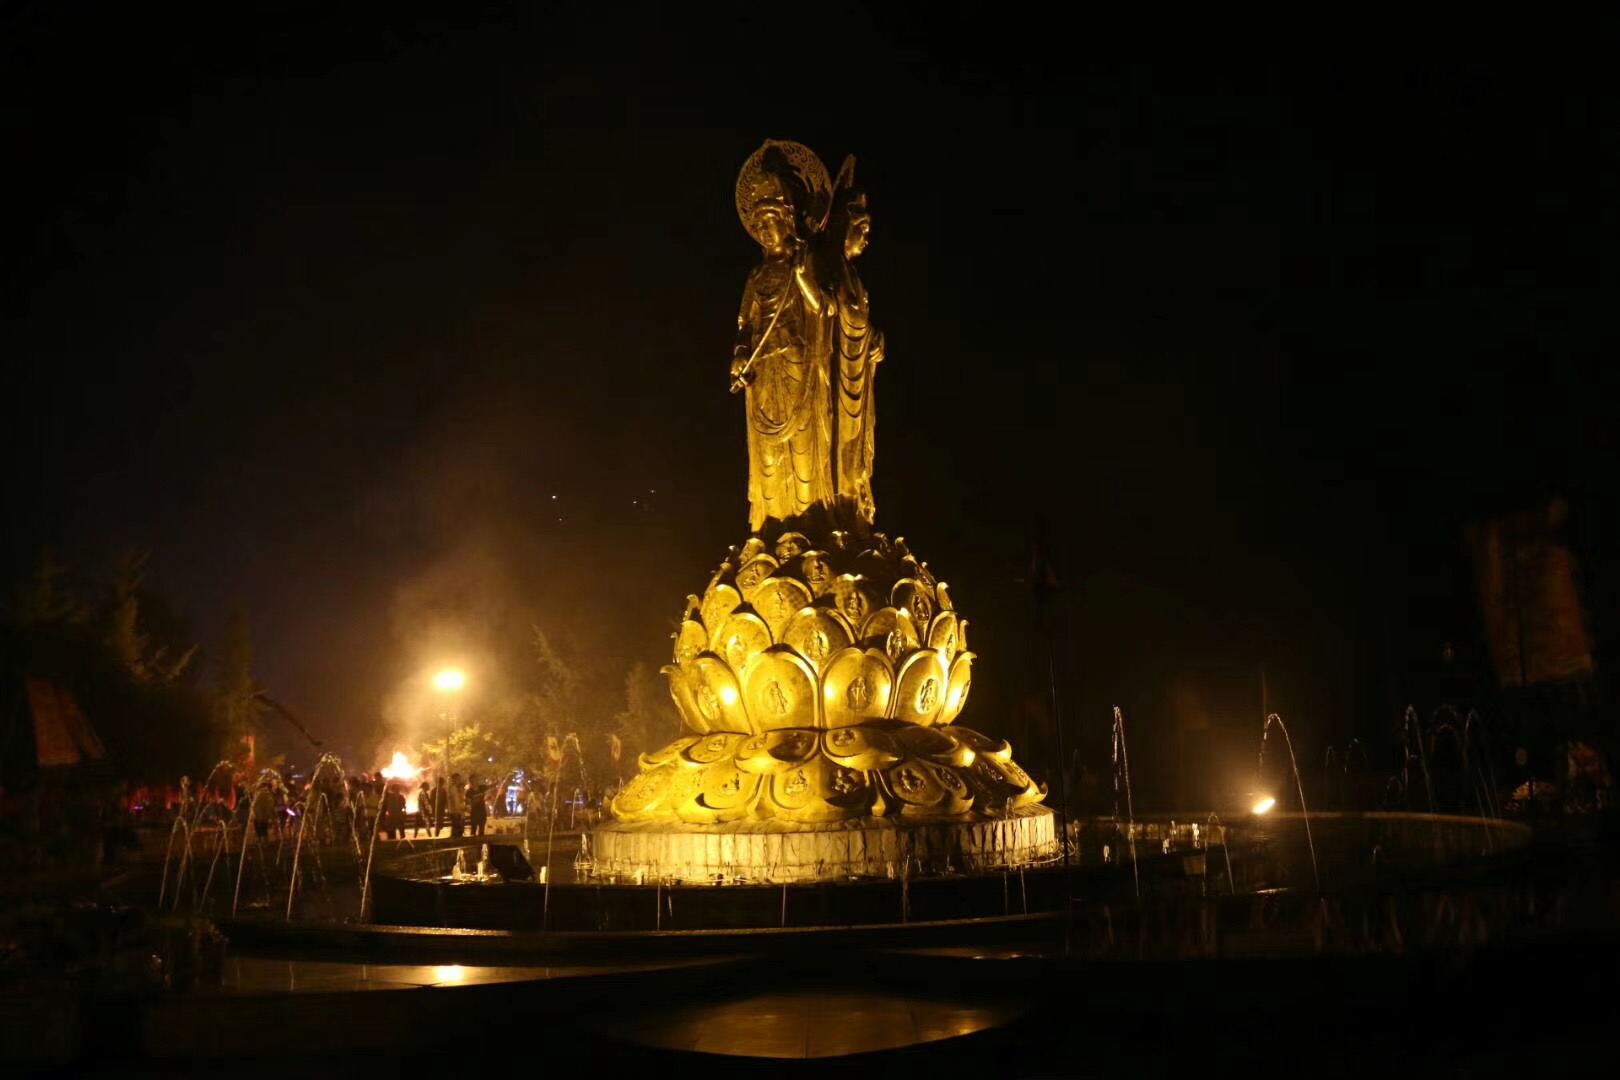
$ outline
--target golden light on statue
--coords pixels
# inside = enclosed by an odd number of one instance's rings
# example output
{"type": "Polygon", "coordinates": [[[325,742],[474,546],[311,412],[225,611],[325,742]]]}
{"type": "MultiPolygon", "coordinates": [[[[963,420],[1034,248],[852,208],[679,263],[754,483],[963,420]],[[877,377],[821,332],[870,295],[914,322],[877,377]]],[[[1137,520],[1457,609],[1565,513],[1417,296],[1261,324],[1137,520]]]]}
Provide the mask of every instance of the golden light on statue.
{"type": "Polygon", "coordinates": [[[1256,801],[1251,809],[1251,813],[1255,815],[1263,815],[1271,811],[1276,806],[1276,801],[1274,797],[1267,795],[1260,798],[1256,801]]]}
{"type": "Polygon", "coordinates": [[[442,693],[452,693],[459,692],[464,687],[466,680],[464,672],[459,669],[447,668],[436,673],[433,677],[432,682],[435,689],[442,693]]]}
{"type": "Polygon", "coordinates": [[[675,621],[671,662],[662,668],[685,727],[681,739],[640,756],[640,771],[611,802],[614,820],[595,836],[597,873],[626,880],[642,875],[691,882],[826,880],[892,874],[896,865],[979,870],[1027,865],[1060,854],[1046,790],[1015,763],[1008,743],[955,724],[968,696],[974,654],[948,589],[902,540],[874,530],[875,376],[887,353],[856,263],[868,248],[873,214],[848,157],[834,180],[809,147],[770,139],[745,162],[734,189],[739,220],[762,254],[745,285],[729,373],[731,390],[743,397],[749,464],[749,536],[729,551],[675,621]]]}

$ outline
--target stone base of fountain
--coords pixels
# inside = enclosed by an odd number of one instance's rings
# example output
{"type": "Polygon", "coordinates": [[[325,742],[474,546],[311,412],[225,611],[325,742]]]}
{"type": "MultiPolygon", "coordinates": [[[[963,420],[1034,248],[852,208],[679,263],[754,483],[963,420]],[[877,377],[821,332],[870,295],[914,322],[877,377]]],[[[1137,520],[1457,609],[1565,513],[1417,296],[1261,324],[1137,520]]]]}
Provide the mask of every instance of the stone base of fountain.
{"type": "Polygon", "coordinates": [[[595,877],[619,882],[662,881],[686,884],[803,882],[1015,869],[1059,858],[1053,811],[1043,806],[1023,806],[1004,816],[943,819],[907,819],[864,817],[841,822],[802,824],[773,820],[673,826],[665,822],[609,823],[592,833],[595,877]]]}

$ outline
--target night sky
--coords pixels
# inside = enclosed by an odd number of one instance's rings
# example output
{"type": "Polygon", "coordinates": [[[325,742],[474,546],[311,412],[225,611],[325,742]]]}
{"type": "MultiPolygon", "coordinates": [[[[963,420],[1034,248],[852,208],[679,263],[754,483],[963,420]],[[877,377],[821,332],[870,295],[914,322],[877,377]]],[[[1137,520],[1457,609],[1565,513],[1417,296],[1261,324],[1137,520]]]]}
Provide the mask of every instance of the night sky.
{"type": "Polygon", "coordinates": [[[1356,734],[1378,741],[1393,706],[1429,692],[1443,640],[1475,674],[1485,671],[1463,524],[1561,495],[1570,499],[1601,666],[1613,586],[1615,330],[1599,306],[1615,213],[1613,95],[1599,64],[1514,61],[1448,31],[1402,58],[1338,37],[1346,52],[1257,65],[1208,47],[1202,63],[1123,66],[1101,60],[1153,53],[1152,40],[1099,25],[1061,34],[1036,9],[819,5],[773,16],[462,6],[440,20],[391,22],[327,3],[155,14],[151,5],[8,5],[0,38],[10,218],[3,294],[8,574],[21,582],[45,543],[88,571],[124,547],[151,549],[157,588],[216,646],[232,603],[248,608],[264,683],[341,751],[371,755],[401,682],[446,651],[477,650],[533,621],[570,632],[618,665],[666,660],[671,620],[746,526],[744,425],[725,380],[742,283],[758,254],[736,220],[731,189],[740,163],[767,136],[806,142],[834,169],[851,152],[874,209],[874,241],[862,267],[890,353],[878,376],[877,519],[952,583],[981,657],[967,723],[1026,739],[1020,704],[1045,692],[1022,576],[1029,540],[1044,533],[1063,577],[1062,703],[1085,754],[1105,753],[1110,704],[1134,719],[1133,756],[1166,764],[1176,714],[1195,698],[1221,730],[1259,728],[1257,670],[1312,752],[1356,734]]]}

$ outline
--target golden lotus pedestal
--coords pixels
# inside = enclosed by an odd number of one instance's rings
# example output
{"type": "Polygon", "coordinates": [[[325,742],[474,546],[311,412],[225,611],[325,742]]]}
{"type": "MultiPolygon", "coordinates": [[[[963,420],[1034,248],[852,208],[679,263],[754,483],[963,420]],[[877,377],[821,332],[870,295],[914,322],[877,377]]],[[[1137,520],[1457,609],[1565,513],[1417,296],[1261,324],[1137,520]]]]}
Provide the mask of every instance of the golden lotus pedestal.
{"type": "Polygon", "coordinates": [[[869,817],[822,824],[800,824],[770,820],[672,828],[663,822],[611,823],[595,831],[594,874],[611,880],[684,884],[790,883],[987,871],[1031,865],[1057,857],[1053,813],[1045,806],[1016,809],[1010,817],[935,821],[869,817]]]}
{"type": "Polygon", "coordinates": [[[967,622],[955,610],[947,587],[907,550],[904,540],[830,530],[818,545],[796,530],[783,532],[770,544],[757,534],[728,552],[702,596],[691,596],[675,637],[674,662],[664,668],[687,734],[641,759],[639,773],[612,802],[613,822],[595,831],[595,874],[611,879],[687,882],[800,882],[1013,868],[1056,858],[1059,848],[1044,790],[1013,759],[1009,744],[954,723],[966,703],[974,654],[967,649],[967,622]]]}

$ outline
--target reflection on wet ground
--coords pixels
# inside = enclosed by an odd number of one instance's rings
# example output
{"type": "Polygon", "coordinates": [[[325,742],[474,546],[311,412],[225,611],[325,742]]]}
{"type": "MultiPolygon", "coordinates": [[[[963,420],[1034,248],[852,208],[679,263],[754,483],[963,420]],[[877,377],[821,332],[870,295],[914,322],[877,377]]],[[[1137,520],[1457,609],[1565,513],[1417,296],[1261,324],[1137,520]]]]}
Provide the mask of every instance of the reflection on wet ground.
{"type": "Polygon", "coordinates": [[[754,994],[725,1001],[703,1003],[635,1014],[594,1018],[586,1023],[598,1033],[653,1048],[725,1055],[788,1059],[821,1058],[886,1050],[967,1035],[1009,1023],[1030,1011],[1030,1003],[1004,1001],[993,1003],[879,991],[803,990],[754,994]]]}
{"type": "Polygon", "coordinates": [[[706,958],[606,965],[550,966],[432,965],[342,962],[235,955],[226,957],[218,993],[267,994],[306,992],[329,993],[374,990],[392,990],[527,982],[694,967],[715,962],[706,958]]]}
{"type": "Polygon", "coordinates": [[[1051,959],[1059,955],[1059,946],[1036,943],[1008,944],[980,943],[976,944],[912,947],[884,951],[903,956],[922,956],[980,960],[1051,959]]]}

